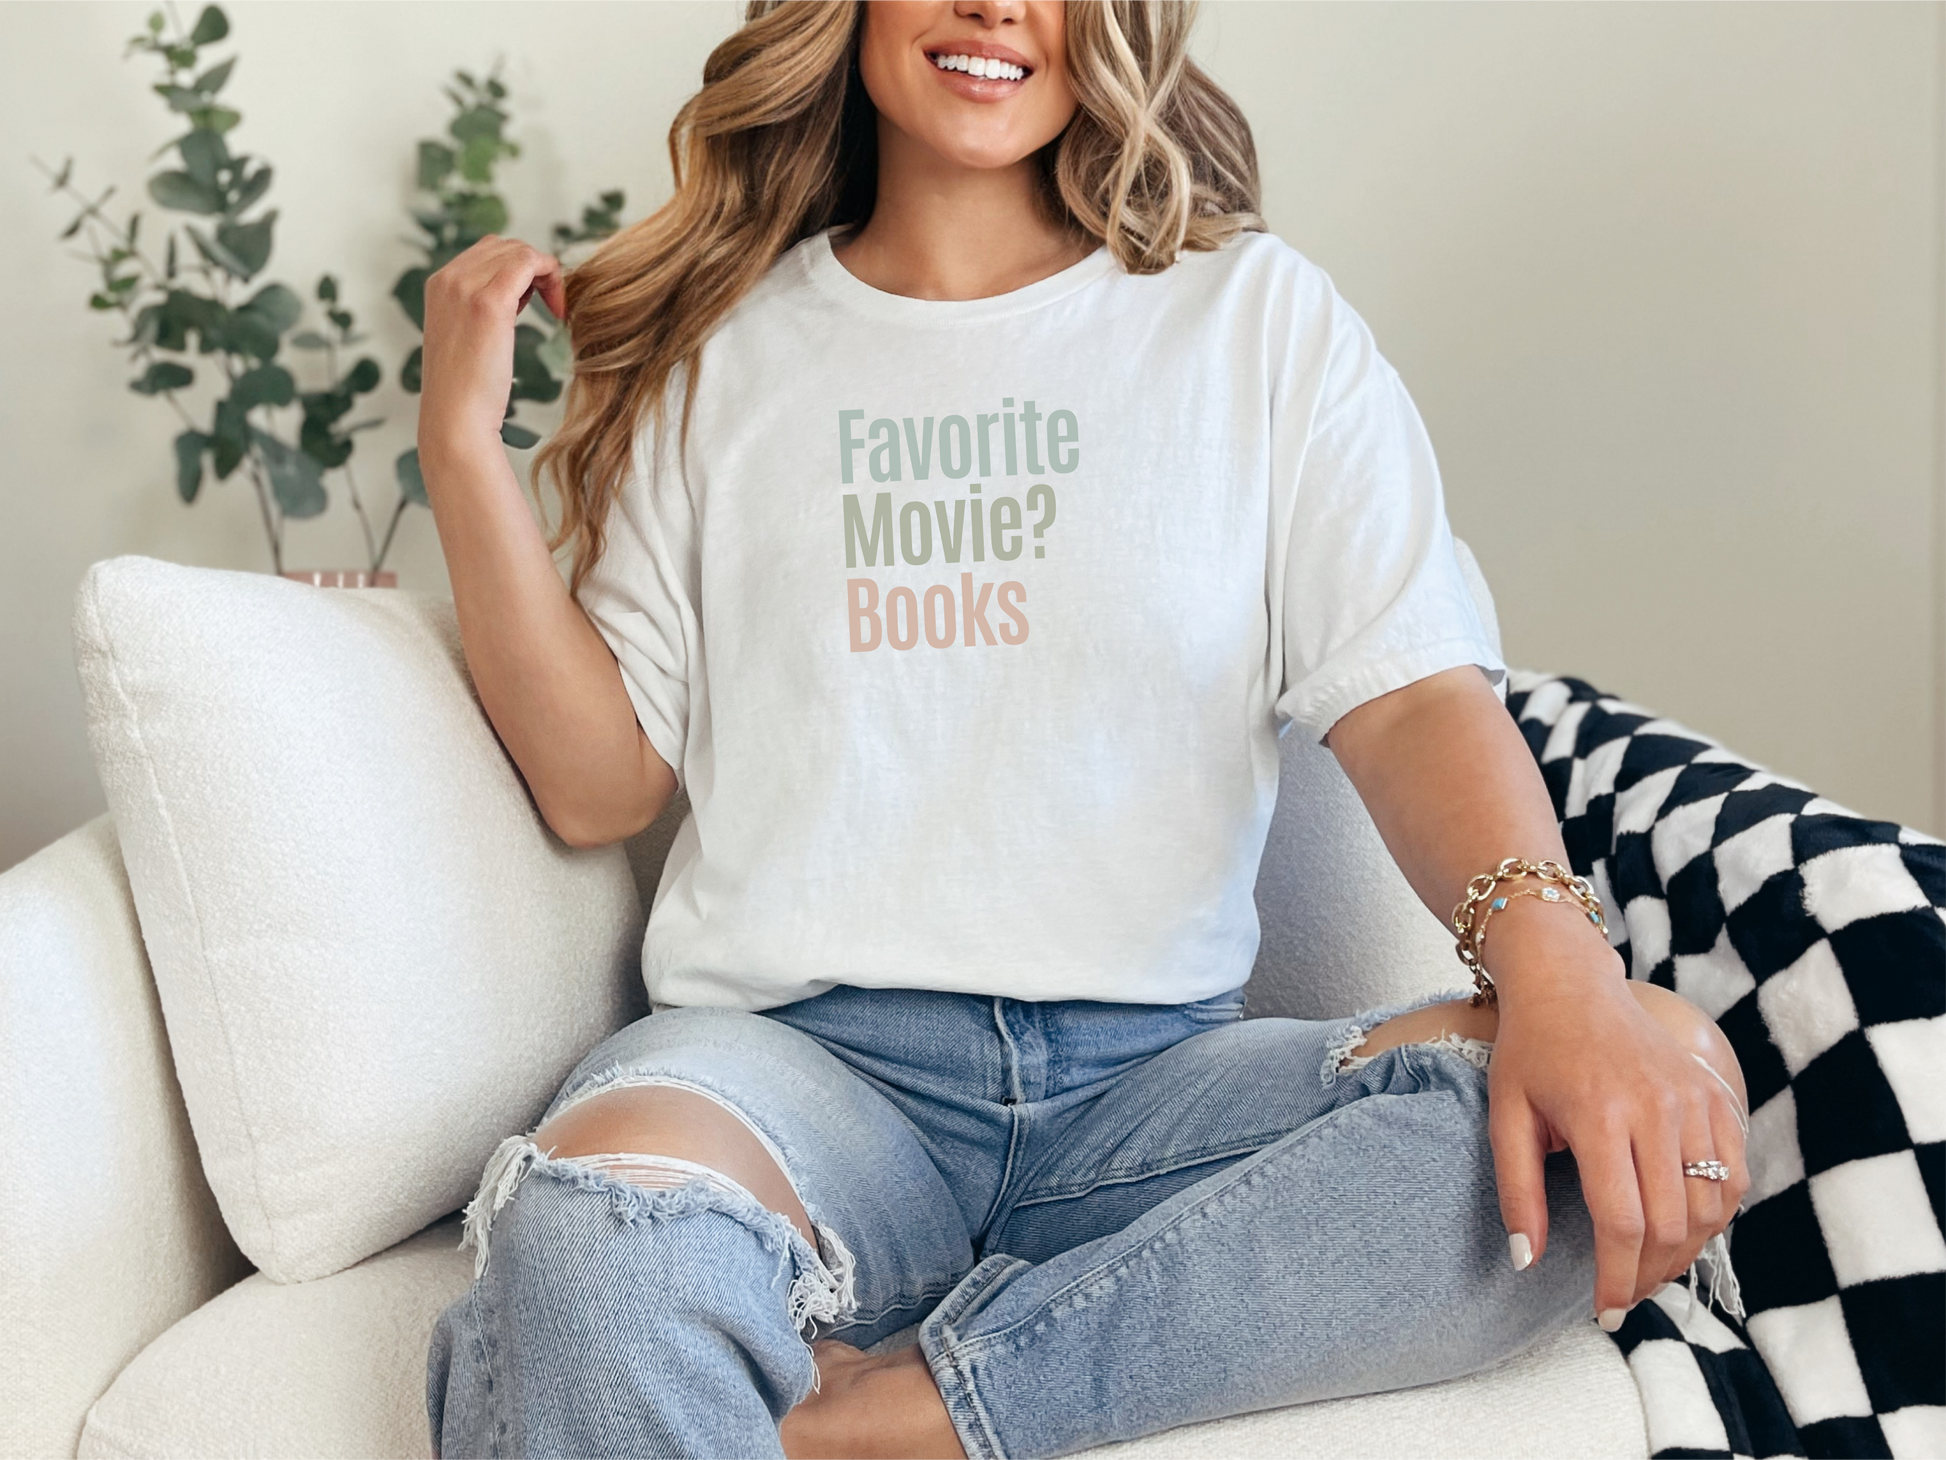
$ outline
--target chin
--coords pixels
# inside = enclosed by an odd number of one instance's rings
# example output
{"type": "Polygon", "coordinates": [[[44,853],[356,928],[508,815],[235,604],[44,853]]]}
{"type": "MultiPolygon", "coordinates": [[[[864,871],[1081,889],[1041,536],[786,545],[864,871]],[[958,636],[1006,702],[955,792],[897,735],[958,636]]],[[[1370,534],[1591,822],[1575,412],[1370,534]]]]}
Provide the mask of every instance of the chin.
{"type": "Polygon", "coordinates": [[[1038,151],[1038,145],[1012,137],[957,133],[925,136],[925,143],[943,159],[956,166],[976,170],[995,170],[1013,166],[1038,151]]]}

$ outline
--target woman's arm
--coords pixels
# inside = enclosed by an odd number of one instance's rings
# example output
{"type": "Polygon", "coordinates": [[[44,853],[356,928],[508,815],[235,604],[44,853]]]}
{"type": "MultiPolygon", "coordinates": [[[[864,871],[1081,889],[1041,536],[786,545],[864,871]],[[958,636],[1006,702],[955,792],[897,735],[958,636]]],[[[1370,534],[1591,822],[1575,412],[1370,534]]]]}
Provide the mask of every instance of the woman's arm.
{"type": "Polygon", "coordinates": [[[465,657],[486,711],[550,827],[572,846],[601,845],[627,837],[652,822],[674,790],[675,778],[640,728],[612,652],[565,586],[500,443],[499,430],[511,386],[515,320],[536,288],[557,317],[566,318],[566,304],[559,262],[525,244],[489,235],[430,276],[426,286],[423,391],[418,431],[420,461],[449,573],[465,657]]]}
{"type": "MultiPolygon", "coordinates": [[[[1498,992],[1499,1024],[1490,1076],[1491,1130],[1503,1218],[1510,1234],[1526,1234],[1538,1259],[1548,1233],[1542,1162],[1549,1150],[1573,1149],[1596,1230],[1595,1310],[1611,1329],[1627,1308],[1688,1266],[1707,1239],[1727,1224],[1747,1186],[1739,1115],[1721,1083],[1627,993],[1622,961],[1576,906],[1520,897],[1495,914],[1482,951],[1498,992]],[[1683,1177],[1682,1163],[1713,1157],[1732,1168],[1731,1181],[1719,1183],[1683,1177]]],[[[1362,705],[1341,718],[1326,736],[1396,860],[1421,898],[1445,923],[1471,878],[1510,857],[1568,862],[1546,788],[1521,735],[1482,673],[1465,667],[1437,674],[1362,705]]]]}

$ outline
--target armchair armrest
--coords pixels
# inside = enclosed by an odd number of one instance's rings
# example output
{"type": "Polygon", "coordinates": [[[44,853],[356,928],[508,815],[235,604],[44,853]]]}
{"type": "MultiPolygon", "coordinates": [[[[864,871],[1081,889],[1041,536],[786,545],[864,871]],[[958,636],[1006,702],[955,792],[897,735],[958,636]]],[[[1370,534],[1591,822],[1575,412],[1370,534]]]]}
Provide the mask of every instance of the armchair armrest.
{"type": "Polygon", "coordinates": [[[0,875],[0,1148],[9,1152],[9,1186],[0,1210],[0,1456],[73,1455],[86,1410],[136,1353],[160,1332],[247,1273],[204,1180],[176,1076],[113,825],[105,814],[0,875]]]}

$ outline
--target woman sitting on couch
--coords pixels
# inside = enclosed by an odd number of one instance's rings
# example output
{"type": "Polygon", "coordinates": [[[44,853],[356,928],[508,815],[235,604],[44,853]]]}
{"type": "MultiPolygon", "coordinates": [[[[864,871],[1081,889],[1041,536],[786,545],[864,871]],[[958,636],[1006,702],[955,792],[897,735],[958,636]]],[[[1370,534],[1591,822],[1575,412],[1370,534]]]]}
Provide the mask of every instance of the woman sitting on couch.
{"type": "Polygon", "coordinates": [[[676,196],[570,273],[522,242],[490,236],[433,275],[428,288],[420,451],[478,692],[551,827],[577,847],[627,838],[688,792],[643,948],[654,1011],[587,1054],[536,1131],[503,1143],[468,1214],[480,1278],[437,1324],[428,1371],[433,1442],[443,1454],[1049,1456],[1215,1416],[1461,1376],[1591,1314],[1609,1329],[1723,1230],[1745,1189],[1740,1072],[1712,1022],[1670,993],[1627,983],[1593,888],[1571,875],[1545,786],[1495,690],[1502,666],[1459,571],[1430,443],[1403,384],[1321,269],[1261,228],[1253,141],[1235,105],[1187,56],[1188,13],[1170,0],[760,3],[714,54],[673,132],[676,196]],[[1252,895],[1286,731],[1328,743],[1425,904],[1455,916],[1473,995],[1316,1022],[1239,1016],[1258,937],[1252,895]],[[560,488],[574,571],[565,588],[499,443],[517,314],[534,291],[571,324],[578,373],[542,465],[560,488]],[[864,1352],[916,1323],[916,1346],[864,1352]]]}

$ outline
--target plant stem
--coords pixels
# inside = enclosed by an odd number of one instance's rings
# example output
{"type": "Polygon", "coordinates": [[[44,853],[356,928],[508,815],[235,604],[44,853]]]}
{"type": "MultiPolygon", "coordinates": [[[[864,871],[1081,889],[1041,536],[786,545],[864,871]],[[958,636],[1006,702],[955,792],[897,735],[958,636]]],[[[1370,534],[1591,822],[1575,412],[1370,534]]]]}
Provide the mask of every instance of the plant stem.
{"type": "MultiPolygon", "coordinates": [[[[376,573],[380,565],[381,557],[375,541],[371,523],[367,513],[348,457],[342,467],[353,506],[359,519],[372,572],[376,573]]],[[[339,378],[336,344],[327,337],[325,347],[328,382],[335,385],[339,378]]]]}
{"type": "Polygon", "coordinates": [[[353,505],[359,519],[372,572],[376,572],[380,566],[381,558],[375,542],[371,523],[360,495],[350,460],[346,460],[342,468],[353,505]]]}
{"type": "Polygon", "coordinates": [[[281,535],[273,521],[268,488],[264,479],[259,450],[253,446],[247,458],[251,478],[255,489],[272,555],[274,572],[280,576],[283,572],[281,542],[281,535]]]}
{"type": "Polygon", "coordinates": [[[401,494],[393,513],[381,546],[373,562],[374,574],[381,568],[390,548],[398,526],[408,505],[406,498],[401,494]]]}

